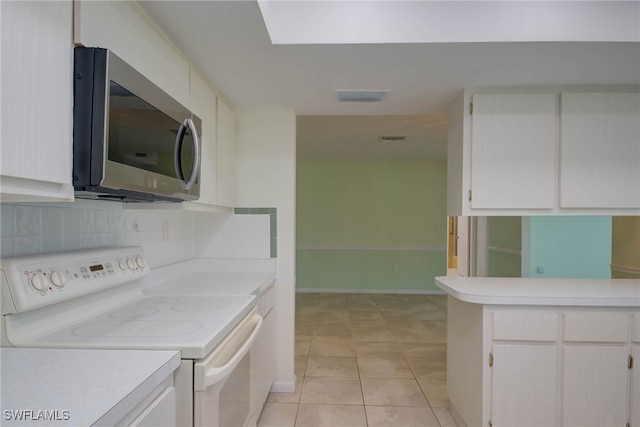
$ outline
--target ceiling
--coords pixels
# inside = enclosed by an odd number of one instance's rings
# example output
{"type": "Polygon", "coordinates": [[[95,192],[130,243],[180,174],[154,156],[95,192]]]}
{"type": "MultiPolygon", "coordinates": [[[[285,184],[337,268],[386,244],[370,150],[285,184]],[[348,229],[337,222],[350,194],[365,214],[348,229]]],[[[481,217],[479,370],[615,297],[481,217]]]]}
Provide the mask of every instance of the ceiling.
{"type": "Polygon", "coordinates": [[[447,117],[443,115],[357,116],[346,115],[340,116],[325,116],[303,115],[298,117],[297,124],[298,141],[297,156],[299,160],[370,160],[374,161],[391,160],[446,159],[447,128],[447,117]],[[380,139],[382,135],[391,137],[405,136],[406,139],[399,141],[389,141],[380,139]]]}
{"type": "MultiPolygon", "coordinates": [[[[483,42],[476,42],[468,31],[451,35],[452,42],[427,43],[422,42],[386,43],[378,39],[373,44],[352,38],[365,33],[377,34],[384,29],[384,23],[368,26],[360,22],[348,32],[346,41],[338,40],[331,30],[324,36],[316,36],[320,30],[317,26],[290,39],[279,37],[279,42],[296,44],[272,44],[259,4],[255,1],[231,1],[140,1],[140,5],[217,90],[238,109],[293,109],[298,116],[297,149],[299,158],[391,159],[443,158],[446,147],[446,113],[449,102],[465,87],[498,86],[640,84],[640,28],[638,17],[624,21],[619,16],[630,15],[623,10],[611,15],[590,13],[569,36],[557,35],[557,39],[582,41],[542,42],[536,41],[518,42],[496,41],[481,31],[483,42]],[[389,90],[381,103],[339,103],[335,89],[389,90]],[[381,134],[404,134],[412,136],[402,143],[380,143],[381,134]],[[599,28],[608,27],[610,33],[596,32],[591,37],[588,28],[599,28]],[[606,19],[608,23],[600,25],[592,20],[606,19]],[[608,43],[593,40],[618,40],[608,43]],[[615,28],[627,29],[617,34],[615,28]]],[[[410,2],[289,1],[268,3],[328,5],[373,4],[397,5],[410,2]]],[[[535,20],[538,34],[555,33],[542,20],[535,20]]],[[[274,25],[288,22],[285,16],[269,23],[270,31],[275,34],[274,25]]],[[[601,3],[612,5],[617,2],[559,2],[568,4],[601,3]]],[[[528,40],[543,40],[536,35],[531,36],[529,27],[528,40]]],[[[497,20],[493,23],[485,20],[485,26],[495,27],[497,20]]],[[[456,24],[462,32],[467,26],[456,24]]],[[[327,18],[315,10],[315,16],[327,18]]],[[[468,22],[470,14],[461,14],[468,22]]],[[[403,27],[394,21],[395,29],[403,27]]],[[[512,37],[519,40],[517,30],[512,37]]],[[[406,9],[415,15],[416,9],[406,9]]],[[[344,21],[344,11],[338,15],[344,21]]]]}

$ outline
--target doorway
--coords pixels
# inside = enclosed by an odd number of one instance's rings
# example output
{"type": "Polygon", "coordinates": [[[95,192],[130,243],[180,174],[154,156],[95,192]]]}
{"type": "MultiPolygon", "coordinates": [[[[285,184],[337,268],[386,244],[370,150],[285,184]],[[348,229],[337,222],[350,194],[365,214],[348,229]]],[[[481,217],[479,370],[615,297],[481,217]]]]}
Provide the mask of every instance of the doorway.
{"type": "Polygon", "coordinates": [[[447,275],[468,277],[470,274],[469,265],[470,267],[470,240],[469,236],[470,224],[470,217],[465,217],[449,216],[447,222],[448,226],[447,253],[447,275]]]}

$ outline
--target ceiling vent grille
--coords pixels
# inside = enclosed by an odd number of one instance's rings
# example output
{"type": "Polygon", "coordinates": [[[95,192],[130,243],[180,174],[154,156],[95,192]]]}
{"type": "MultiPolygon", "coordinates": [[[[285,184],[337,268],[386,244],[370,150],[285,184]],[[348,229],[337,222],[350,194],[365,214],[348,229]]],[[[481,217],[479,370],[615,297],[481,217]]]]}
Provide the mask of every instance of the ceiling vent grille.
{"type": "Polygon", "coordinates": [[[382,135],[380,138],[381,141],[386,142],[397,142],[404,141],[408,138],[407,137],[406,135],[382,135]]]}
{"type": "Polygon", "coordinates": [[[336,90],[340,102],[381,102],[388,90],[336,90]]]}

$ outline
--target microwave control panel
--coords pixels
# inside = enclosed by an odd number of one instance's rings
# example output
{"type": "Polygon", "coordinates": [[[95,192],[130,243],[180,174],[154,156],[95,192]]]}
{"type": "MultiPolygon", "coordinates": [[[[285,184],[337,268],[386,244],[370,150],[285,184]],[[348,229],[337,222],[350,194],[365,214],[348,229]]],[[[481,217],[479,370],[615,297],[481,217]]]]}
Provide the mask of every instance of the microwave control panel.
{"type": "Polygon", "coordinates": [[[74,298],[87,294],[133,282],[149,274],[150,270],[144,258],[140,247],[124,247],[120,248],[107,248],[19,257],[2,260],[2,276],[3,298],[11,298],[14,312],[21,312],[74,298]]]}

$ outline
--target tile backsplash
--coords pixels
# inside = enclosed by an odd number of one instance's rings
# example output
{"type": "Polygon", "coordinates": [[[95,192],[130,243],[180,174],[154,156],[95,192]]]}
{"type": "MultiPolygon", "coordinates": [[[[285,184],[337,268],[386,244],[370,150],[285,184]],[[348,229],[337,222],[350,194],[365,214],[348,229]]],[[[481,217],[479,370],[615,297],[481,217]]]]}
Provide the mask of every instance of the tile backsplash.
{"type": "Polygon", "coordinates": [[[107,202],[77,201],[72,204],[39,205],[33,204],[0,204],[0,256],[5,257],[110,246],[141,245],[144,249],[147,260],[152,268],[194,258],[196,249],[194,244],[196,212],[165,210],[143,210],[123,209],[123,204],[107,202]]]}
{"type": "Polygon", "coordinates": [[[230,212],[207,212],[166,209],[131,209],[131,204],[125,209],[122,203],[83,200],[68,204],[0,204],[0,257],[7,257],[102,247],[137,245],[142,246],[148,263],[153,268],[199,257],[210,258],[276,258],[276,208],[255,208],[237,211],[235,215],[230,212]]]}

